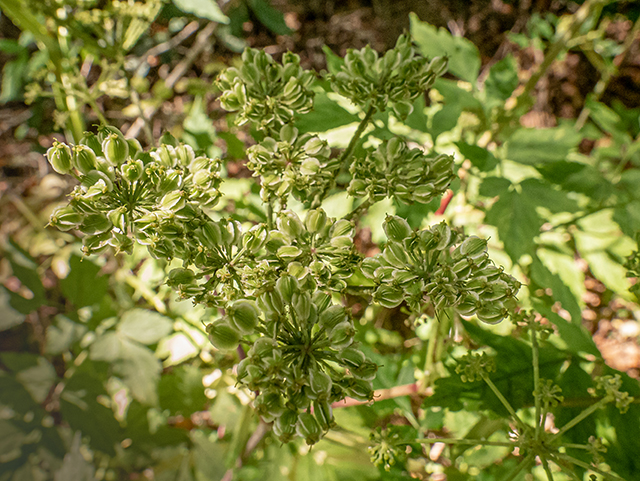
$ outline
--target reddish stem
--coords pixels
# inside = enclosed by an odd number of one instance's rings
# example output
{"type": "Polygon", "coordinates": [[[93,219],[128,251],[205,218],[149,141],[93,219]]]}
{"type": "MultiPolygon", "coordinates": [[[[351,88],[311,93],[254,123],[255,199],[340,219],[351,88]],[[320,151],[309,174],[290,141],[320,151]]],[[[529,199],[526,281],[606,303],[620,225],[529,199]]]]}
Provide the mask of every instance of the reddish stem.
{"type": "Polygon", "coordinates": [[[440,205],[438,209],[435,213],[436,215],[440,215],[444,214],[445,211],[453,197],[453,191],[449,189],[444,196],[441,201],[440,205]]]}

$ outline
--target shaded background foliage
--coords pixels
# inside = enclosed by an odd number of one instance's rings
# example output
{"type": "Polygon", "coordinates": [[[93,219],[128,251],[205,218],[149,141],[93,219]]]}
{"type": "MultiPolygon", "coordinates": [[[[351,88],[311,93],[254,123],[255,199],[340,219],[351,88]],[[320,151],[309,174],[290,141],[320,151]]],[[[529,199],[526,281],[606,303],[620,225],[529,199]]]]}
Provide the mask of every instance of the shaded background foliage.
{"type": "MultiPolygon", "coordinates": [[[[68,182],[50,171],[42,155],[64,128],[68,137],[75,135],[68,102],[56,100],[55,88],[64,78],[87,104],[78,109],[83,128],[92,129],[102,117],[150,146],[166,131],[211,156],[224,157],[226,199],[217,207],[243,221],[259,220],[261,204],[244,163],[246,146],[253,143],[252,133],[232,127],[232,118],[220,109],[212,79],[246,46],[261,48],[278,58],[286,49],[300,53],[305,68],[329,69],[346,50],[369,44],[380,51],[392,46],[403,29],[409,29],[425,56],[450,54],[450,72],[398,127],[384,113],[377,116],[370,138],[386,139],[398,132],[413,142],[456,154],[461,173],[447,204],[408,205],[380,203],[364,217],[356,239],[361,252],[372,256],[384,240],[380,226],[386,212],[406,216],[414,229],[437,221],[436,211],[471,233],[491,237],[492,256],[529,285],[522,300],[550,321],[557,333],[541,355],[543,375],[561,385],[566,401],[554,413],[560,426],[587,403],[593,375],[616,369],[625,373],[624,388],[638,399],[639,360],[637,306],[629,293],[622,261],[635,248],[631,239],[640,228],[640,143],[640,43],[637,39],[638,5],[631,1],[606,4],[600,18],[577,29],[561,46],[559,56],[515,104],[582,2],[541,1],[531,2],[304,2],[230,1],[219,7],[212,1],[178,0],[161,4],[127,50],[106,32],[58,19],[73,33],[55,49],[65,48],[57,71],[44,68],[48,58],[55,62],[54,49],[40,50],[29,33],[23,33],[4,15],[0,16],[2,78],[0,122],[1,209],[2,227],[0,369],[0,479],[295,479],[400,479],[408,473],[421,479],[499,479],[514,464],[514,455],[498,448],[451,452],[415,447],[408,460],[388,472],[372,467],[365,449],[373,426],[402,425],[421,435],[466,436],[479,431],[503,440],[509,431],[502,406],[479,385],[463,384],[454,373],[455,361],[468,348],[483,346],[497,353],[496,383],[514,407],[532,406],[529,345],[505,323],[491,330],[473,323],[440,324],[431,317],[415,323],[404,308],[370,308],[368,300],[352,294],[346,298],[362,325],[358,335],[368,354],[381,365],[374,388],[389,389],[419,381],[433,386],[433,397],[422,393],[334,411],[341,429],[310,452],[298,444],[281,446],[251,411],[248,394],[234,387],[235,354],[217,351],[208,344],[200,320],[214,313],[178,301],[163,280],[165,265],[137,249],[131,257],[83,258],[73,235],[42,227],[70,189],[68,182]],[[116,50],[98,41],[101,35],[115,40],[116,50]]],[[[604,410],[567,433],[567,442],[581,443],[594,433],[608,440],[605,461],[624,479],[638,479],[638,404],[624,415],[604,410]]],[[[338,146],[360,114],[330,94],[320,81],[314,111],[297,119],[300,131],[322,132],[338,146]]],[[[55,18],[57,2],[33,2],[46,18],[55,18]]],[[[341,216],[347,199],[337,194],[325,208],[341,216]]],[[[81,1],[66,3],[73,8],[84,8],[81,1]]]]}

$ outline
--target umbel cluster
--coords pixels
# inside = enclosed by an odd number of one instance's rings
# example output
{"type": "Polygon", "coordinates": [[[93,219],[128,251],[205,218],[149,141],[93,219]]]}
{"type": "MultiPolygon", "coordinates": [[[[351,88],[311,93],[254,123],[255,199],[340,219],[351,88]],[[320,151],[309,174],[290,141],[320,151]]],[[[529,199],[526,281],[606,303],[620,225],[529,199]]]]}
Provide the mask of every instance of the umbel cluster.
{"type": "Polygon", "coordinates": [[[364,116],[349,147],[339,152],[315,135],[297,131],[296,116],[313,110],[316,74],[301,69],[298,56],[287,52],[279,64],[263,51],[246,49],[240,67],[227,69],[218,79],[223,107],[234,112],[237,125],[250,124],[259,131],[259,142],[247,150],[247,165],[259,182],[264,206],[261,223],[242,223],[214,209],[221,196],[221,160],[199,155],[189,146],[165,135],[161,146],[147,151],[113,127],[103,126],[73,146],[57,142],[46,154],[56,172],[73,176],[78,180],[67,205],[54,211],[50,223],[63,231],[74,229],[82,233],[84,253],[93,255],[114,247],[116,252],[131,253],[134,243],[144,245],[155,259],[180,260],[183,266],[168,273],[168,282],[182,297],[215,309],[219,314],[204,321],[210,341],[219,349],[241,348],[246,355],[237,366],[237,381],[256,393],[255,408],[284,443],[298,436],[313,445],[334,425],[332,405],[348,396],[365,401],[373,399],[372,384],[377,368],[354,342],[356,331],[350,311],[341,303],[341,295],[354,286],[383,307],[391,308],[404,303],[415,313],[451,308],[486,322],[500,322],[514,307],[519,283],[493,264],[487,253],[486,240],[465,236],[444,223],[415,232],[403,218],[389,215],[383,224],[388,240],[381,254],[366,259],[353,247],[357,216],[375,202],[388,197],[404,203],[427,203],[443,193],[455,177],[453,157],[409,148],[401,138],[393,138],[371,149],[354,149],[374,114],[389,108],[401,120],[411,112],[413,102],[446,70],[446,58],[428,60],[418,54],[407,37],[400,37],[395,48],[380,56],[370,48],[348,52],[338,71],[326,76],[333,90],[361,108],[364,116]],[[344,219],[329,218],[321,206],[324,198],[342,188],[361,206],[344,219]],[[292,196],[304,205],[302,217],[286,205],[292,196]]]}

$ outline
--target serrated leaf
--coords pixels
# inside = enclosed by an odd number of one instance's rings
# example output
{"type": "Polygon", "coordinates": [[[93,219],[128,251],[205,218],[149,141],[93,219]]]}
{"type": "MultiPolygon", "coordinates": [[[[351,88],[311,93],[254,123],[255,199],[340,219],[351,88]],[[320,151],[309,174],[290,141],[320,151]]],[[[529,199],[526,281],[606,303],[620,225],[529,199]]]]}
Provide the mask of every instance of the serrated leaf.
{"type": "Polygon", "coordinates": [[[438,28],[420,20],[413,12],[410,16],[411,27],[410,28],[412,37],[424,55],[430,58],[437,56],[449,56],[449,64],[448,71],[462,79],[474,84],[477,79],[481,63],[478,49],[472,42],[462,37],[454,37],[448,31],[443,28],[438,28]]]}
{"type": "Polygon", "coordinates": [[[107,276],[97,276],[101,268],[91,261],[91,260],[74,255],[69,259],[70,271],[68,276],[60,281],[60,285],[63,293],[77,308],[94,305],[100,302],[107,291],[109,280],[107,276]]]}
{"type": "Polygon", "coordinates": [[[486,149],[475,145],[471,145],[461,141],[455,143],[461,154],[466,158],[470,160],[473,165],[481,171],[487,172],[495,168],[498,163],[498,161],[493,154],[486,149]]]}
{"type": "Polygon", "coordinates": [[[114,372],[121,377],[129,389],[133,398],[137,400],[142,404],[153,405],[157,404],[157,386],[162,368],[161,362],[155,356],[151,350],[141,345],[127,340],[123,340],[122,345],[123,349],[120,359],[114,363],[114,372]]]}
{"type": "Polygon", "coordinates": [[[511,135],[505,144],[505,157],[513,161],[524,164],[531,165],[561,161],[565,160],[570,151],[577,147],[582,139],[581,135],[573,129],[566,127],[555,127],[557,128],[535,129],[520,129],[511,135]]]}
{"type": "Polygon", "coordinates": [[[147,345],[156,343],[171,332],[173,328],[173,324],[172,320],[154,311],[142,309],[133,309],[124,313],[116,329],[119,335],[137,342],[147,345]]]}
{"type": "Polygon", "coordinates": [[[215,0],[173,0],[174,5],[184,12],[193,14],[201,18],[204,18],[219,23],[225,24],[229,23],[229,19],[222,11],[215,0]]]}
{"type": "Polygon", "coordinates": [[[532,203],[546,208],[553,213],[564,212],[574,212],[578,209],[578,205],[576,201],[568,197],[566,192],[555,188],[552,185],[541,179],[530,178],[524,180],[519,184],[523,195],[529,198],[532,203]]]}
{"type": "Polygon", "coordinates": [[[313,132],[322,132],[359,121],[358,116],[350,113],[328,97],[325,92],[318,92],[314,98],[314,107],[312,111],[303,115],[297,116],[295,124],[300,133],[313,132]]]}
{"type": "Polygon", "coordinates": [[[498,102],[502,102],[509,98],[517,86],[519,82],[518,78],[517,63],[513,55],[509,54],[507,56],[492,66],[489,71],[489,74],[484,84],[484,88],[487,98],[498,102]]]}
{"type": "Polygon", "coordinates": [[[500,240],[503,242],[505,250],[514,262],[518,261],[522,255],[532,252],[535,248],[535,238],[538,234],[543,223],[536,211],[536,204],[521,193],[513,191],[502,194],[487,213],[484,221],[497,227],[500,240]]]}

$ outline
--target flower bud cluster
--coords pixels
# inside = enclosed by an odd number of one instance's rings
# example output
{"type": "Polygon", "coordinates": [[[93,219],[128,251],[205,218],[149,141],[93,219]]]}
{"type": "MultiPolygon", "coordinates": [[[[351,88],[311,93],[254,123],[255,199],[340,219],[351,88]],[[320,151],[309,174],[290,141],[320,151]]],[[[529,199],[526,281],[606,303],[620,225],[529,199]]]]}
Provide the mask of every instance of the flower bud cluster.
{"type": "Polygon", "coordinates": [[[149,153],[144,153],[136,140],[126,140],[120,131],[112,127],[102,127],[97,134],[87,133],[79,145],[71,146],[56,142],[47,153],[47,159],[58,173],[74,173],[81,183],[72,191],[68,205],[55,210],[51,217],[50,224],[62,230],[79,229],[83,234],[84,251],[88,254],[100,252],[110,246],[125,252],[131,252],[134,238],[161,257],[174,257],[179,246],[172,242],[172,237],[179,237],[185,219],[195,217],[200,213],[201,207],[215,205],[220,195],[219,162],[205,157],[196,157],[192,148],[187,145],[164,145],[149,153]]]}
{"type": "Polygon", "coordinates": [[[266,422],[274,422],[274,432],[282,442],[287,442],[298,436],[303,437],[308,444],[314,444],[335,424],[331,404],[348,396],[365,401],[373,400],[372,380],[378,368],[353,344],[355,328],[347,310],[343,306],[333,304],[330,295],[321,291],[311,291],[302,286],[294,276],[284,275],[278,279],[273,289],[260,295],[256,302],[244,299],[231,304],[224,317],[208,325],[207,330],[211,343],[222,349],[235,348],[242,337],[257,331],[261,334],[238,366],[237,378],[239,383],[258,393],[254,402],[255,408],[266,422]]]}
{"type": "Polygon", "coordinates": [[[622,380],[620,374],[615,374],[615,376],[609,375],[601,376],[596,379],[596,387],[588,390],[592,396],[603,395],[610,402],[614,402],[619,411],[623,414],[628,410],[630,405],[635,399],[626,392],[620,390],[622,386],[622,380]]]}
{"type": "Polygon", "coordinates": [[[495,359],[488,356],[486,352],[481,353],[483,354],[471,353],[467,353],[459,359],[455,371],[455,372],[460,374],[462,382],[474,382],[482,379],[491,372],[495,372],[496,368],[495,359]]]}
{"type": "Polygon", "coordinates": [[[426,302],[432,304],[437,312],[445,308],[455,308],[457,312],[464,316],[476,315],[483,322],[496,323],[508,316],[516,304],[516,295],[521,283],[493,264],[487,254],[487,241],[473,236],[465,238],[444,222],[414,233],[405,220],[397,216],[388,216],[383,225],[388,242],[381,254],[364,260],[361,267],[364,275],[376,283],[373,299],[384,307],[394,308],[405,300],[413,311],[419,312],[426,302]]]}
{"type": "Polygon", "coordinates": [[[392,466],[399,462],[403,462],[406,458],[406,444],[398,431],[389,429],[383,429],[379,427],[369,435],[371,445],[368,448],[371,462],[376,466],[382,466],[386,471],[390,471],[392,466]]]}
{"type": "Polygon", "coordinates": [[[309,112],[313,104],[313,92],[308,88],[315,78],[314,73],[301,69],[299,56],[291,52],[286,52],[283,56],[281,64],[275,62],[271,56],[262,50],[246,49],[242,55],[242,66],[238,68],[230,68],[221,73],[216,82],[218,87],[222,90],[221,103],[226,110],[238,111],[237,124],[242,125],[250,121],[260,129],[277,132],[285,124],[290,123],[295,114],[309,112]]]}
{"type": "MultiPolygon", "coordinates": [[[[639,300],[640,298],[640,252],[634,250],[631,255],[626,258],[624,266],[627,270],[626,275],[629,278],[634,278],[636,279],[635,283],[631,286],[630,291],[634,293],[639,300]]],[[[638,244],[640,244],[640,233],[636,235],[638,244]]]]}
{"type": "Polygon", "coordinates": [[[426,154],[419,149],[409,149],[401,138],[394,138],[379,145],[376,150],[371,150],[365,158],[355,160],[350,169],[352,179],[348,187],[349,194],[358,197],[368,196],[374,201],[379,201],[386,197],[394,197],[405,203],[427,203],[443,194],[455,177],[453,156],[445,155],[426,154]]]}
{"type": "Polygon", "coordinates": [[[369,105],[379,111],[383,111],[391,104],[397,117],[403,119],[412,112],[412,101],[433,85],[435,79],[447,70],[447,58],[437,57],[430,61],[418,54],[408,37],[403,35],[399,37],[395,47],[381,56],[369,46],[359,50],[348,50],[340,71],[328,76],[334,90],[364,109],[369,105]]]}
{"type": "Polygon", "coordinates": [[[308,134],[299,135],[297,129],[288,124],[279,130],[278,140],[268,136],[258,144],[249,148],[247,152],[248,159],[247,167],[254,172],[254,176],[259,176],[261,181],[261,198],[266,201],[275,196],[286,201],[289,194],[302,201],[313,198],[318,194],[326,190],[340,164],[337,158],[330,158],[331,150],[326,142],[314,135],[308,134]]]}

